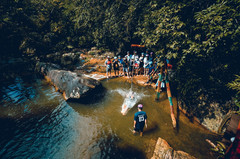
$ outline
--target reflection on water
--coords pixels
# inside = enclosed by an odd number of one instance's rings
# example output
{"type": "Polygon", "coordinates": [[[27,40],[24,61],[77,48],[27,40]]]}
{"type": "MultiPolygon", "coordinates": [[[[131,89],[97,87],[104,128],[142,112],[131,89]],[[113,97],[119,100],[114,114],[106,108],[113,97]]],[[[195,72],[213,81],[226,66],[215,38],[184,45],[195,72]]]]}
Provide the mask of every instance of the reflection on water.
{"type": "Polygon", "coordinates": [[[215,139],[214,137],[204,130],[200,129],[187,121],[184,117],[180,117],[179,132],[172,129],[169,113],[168,101],[164,94],[160,103],[156,103],[152,94],[155,92],[151,89],[134,86],[133,90],[139,96],[138,100],[133,106],[126,116],[121,115],[121,106],[130,87],[130,84],[116,80],[102,82],[105,88],[106,86],[107,91],[104,97],[96,103],[90,104],[81,104],[74,102],[65,102],[60,93],[55,92],[54,88],[50,86],[42,80],[35,78],[31,80],[18,77],[13,81],[1,84],[0,100],[1,98],[0,107],[0,158],[74,158],[146,158],[149,143],[152,139],[156,140],[158,136],[166,139],[172,147],[178,150],[186,151],[199,158],[210,158],[207,143],[204,142],[205,138],[215,139]],[[136,111],[136,105],[141,102],[148,115],[148,124],[149,128],[145,130],[143,138],[133,135],[130,130],[133,128],[133,116],[136,111]]]}
{"type": "Polygon", "coordinates": [[[1,94],[0,97],[1,101],[0,104],[6,106],[8,105],[6,104],[20,104],[24,102],[29,99],[32,99],[36,94],[35,90],[30,86],[29,87],[25,87],[25,84],[22,78],[18,77],[14,80],[14,82],[7,86],[2,86],[1,90],[1,94]]]}

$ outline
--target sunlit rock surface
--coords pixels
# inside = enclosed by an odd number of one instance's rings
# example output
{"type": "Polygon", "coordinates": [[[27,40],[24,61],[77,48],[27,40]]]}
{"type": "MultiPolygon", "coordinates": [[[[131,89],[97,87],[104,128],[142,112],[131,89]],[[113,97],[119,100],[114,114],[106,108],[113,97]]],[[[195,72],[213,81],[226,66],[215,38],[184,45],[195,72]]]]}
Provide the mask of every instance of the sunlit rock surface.
{"type": "Polygon", "coordinates": [[[185,152],[181,151],[176,151],[171,147],[169,145],[164,139],[160,138],[158,138],[158,140],[156,144],[155,151],[154,149],[153,157],[150,159],[194,159],[196,158],[190,155],[185,152]]]}
{"type": "Polygon", "coordinates": [[[92,94],[88,92],[99,90],[100,93],[101,84],[100,82],[94,79],[87,77],[83,74],[81,75],[77,75],[76,73],[69,71],[62,70],[59,66],[54,64],[48,63],[39,62],[36,67],[37,70],[42,73],[49,82],[55,86],[56,90],[62,92],[64,97],[66,100],[71,99],[79,99],[90,95],[92,94]]]}

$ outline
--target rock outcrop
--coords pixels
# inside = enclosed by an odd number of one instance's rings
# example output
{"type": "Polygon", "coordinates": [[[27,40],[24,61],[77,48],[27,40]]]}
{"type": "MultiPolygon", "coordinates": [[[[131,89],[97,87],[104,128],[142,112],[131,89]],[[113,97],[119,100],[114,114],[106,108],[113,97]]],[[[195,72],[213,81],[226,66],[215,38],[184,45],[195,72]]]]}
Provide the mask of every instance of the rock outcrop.
{"type": "Polygon", "coordinates": [[[171,147],[169,145],[164,139],[160,138],[158,138],[158,140],[156,144],[155,151],[154,149],[153,157],[150,159],[194,159],[196,158],[190,155],[185,152],[181,151],[176,151],[171,147]]]}
{"type": "Polygon", "coordinates": [[[78,99],[83,98],[92,94],[101,93],[101,90],[102,86],[100,82],[94,79],[92,79],[84,75],[85,74],[77,75],[76,73],[69,71],[62,70],[58,65],[50,63],[48,63],[38,62],[36,66],[37,71],[43,74],[46,79],[53,85],[55,86],[56,90],[62,92],[65,99],[65,100],[72,99],[78,99]]]}

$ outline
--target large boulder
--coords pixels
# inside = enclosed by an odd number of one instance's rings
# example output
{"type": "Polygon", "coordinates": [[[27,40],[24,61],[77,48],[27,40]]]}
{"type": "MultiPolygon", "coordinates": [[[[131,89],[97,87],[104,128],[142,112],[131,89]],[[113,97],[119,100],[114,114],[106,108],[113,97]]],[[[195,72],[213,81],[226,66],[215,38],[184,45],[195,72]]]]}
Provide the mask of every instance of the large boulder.
{"type": "Polygon", "coordinates": [[[37,71],[41,72],[49,82],[55,86],[56,90],[62,92],[65,99],[65,100],[72,99],[78,99],[83,98],[92,94],[93,93],[100,93],[102,87],[100,82],[94,79],[88,77],[83,74],[78,75],[75,73],[70,71],[62,70],[58,65],[50,63],[39,62],[36,66],[37,71]]]}
{"type": "Polygon", "coordinates": [[[194,159],[196,158],[190,155],[185,152],[181,151],[176,151],[171,147],[169,145],[164,139],[160,138],[158,138],[158,141],[157,141],[153,156],[151,159],[194,159]]]}

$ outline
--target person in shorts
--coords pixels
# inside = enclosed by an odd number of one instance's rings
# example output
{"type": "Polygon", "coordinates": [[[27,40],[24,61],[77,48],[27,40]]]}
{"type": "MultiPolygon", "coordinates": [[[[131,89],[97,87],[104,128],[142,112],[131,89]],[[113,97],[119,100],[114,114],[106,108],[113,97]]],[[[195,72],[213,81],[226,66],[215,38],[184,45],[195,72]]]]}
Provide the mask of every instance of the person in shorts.
{"type": "Polygon", "coordinates": [[[132,58],[129,63],[128,70],[128,76],[130,79],[130,76],[133,77],[134,65],[134,61],[132,58]]]}
{"type": "Polygon", "coordinates": [[[120,75],[123,75],[123,65],[122,64],[123,60],[119,54],[118,58],[119,66],[119,71],[120,75]]]}
{"type": "Polygon", "coordinates": [[[138,76],[139,66],[140,62],[138,56],[134,62],[134,66],[135,74],[136,75],[138,76]]]}
{"type": "Polygon", "coordinates": [[[140,132],[140,136],[144,135],[143,134],[143,129],[145,125],[147,129],[147,117],[146,112],[142,111],[143,107],[142,103],[141,105],[140,103],[138,106],[138,112],[135,113],[134,118],[134,128],[133,133],[135,134],[136,132],[140,132]]]}
{"type": "Polygon", "coordinates": [[[124,58],[122,62],[123,72],[123,76],[125,76],[127,74],[128,77],[128,66],[129,64],[126,58],[124,58]]]}
{"type": "Polygon", "coordinates": [[[112,63],[110,58],[108,55],[106,62],[105,60],[106,70],[106,74],[107,78],[109,78],[109,74],[108,76],[109,73],[111,78],[111,75],[112,63]]]}
{"type": "Polygon", "coordinates": [[[149,69],[149,56],[147,53],[146,58],[145,56],[143,63],[144,61],[144,67],[143,65],[144,69],[144,74],[146,77],[149,69]]]}
{"type": "Polygon", "coordinates": [[[119,62],[117,58],[118,57],[114,57],[114,59],[112,63],[113,63],[113,67],[115,75],[116,76],[114,77],[119,76],[119,62]]]}

